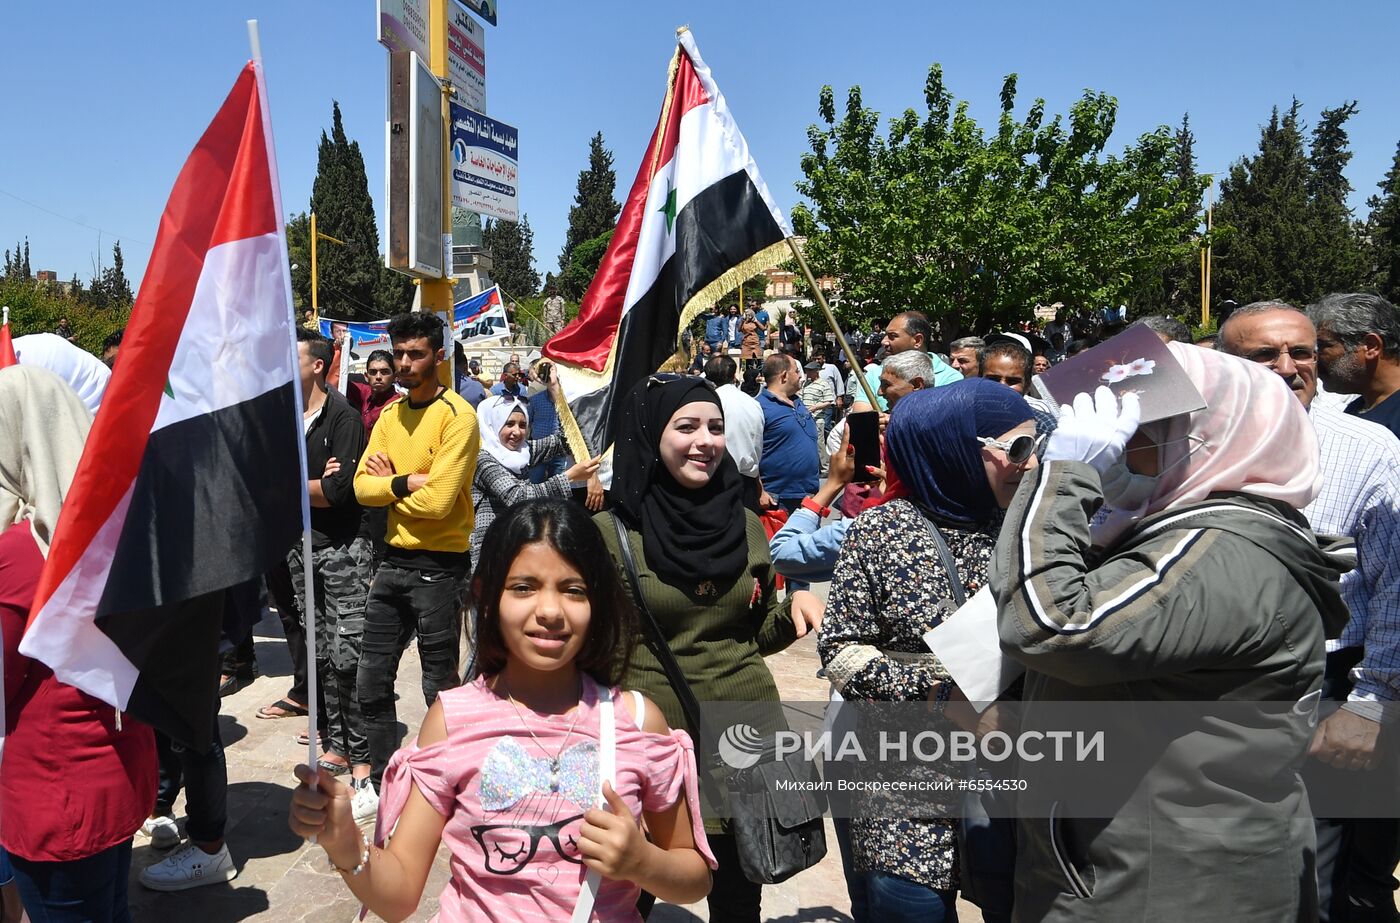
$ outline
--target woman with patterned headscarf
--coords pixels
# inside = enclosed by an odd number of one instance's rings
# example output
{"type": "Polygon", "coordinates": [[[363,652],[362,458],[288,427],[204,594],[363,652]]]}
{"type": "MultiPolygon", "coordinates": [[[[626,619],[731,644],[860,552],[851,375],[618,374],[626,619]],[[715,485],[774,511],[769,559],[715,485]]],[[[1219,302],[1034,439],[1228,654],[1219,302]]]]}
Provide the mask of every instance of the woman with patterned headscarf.
{"type": "Polygon", "coordinates": [[[59,682],[48,667],[19,653],[18,648],[65,497],[81,457],[92,417],[75,392],[54,374],[37,366],[0,368],[0,589],[0,624],[4,661],[4,752],[0,767],[0,845],[10,855],[24,904],[35,919],[79,919],[109,923],[128,922],[127,887],[132,851],[131,839],[154,805],[157,782],[157,758],[152,730],[73,687],[59,682]]]}
{"type": "Polygon", "coordinates": [[[1317,919],[1314,826],[1300,773],[1310,741],[1323,674],[1325,637],[1335,637],[1348,616],[1336,580],[1347,563],[1322,551],[1299,510],[1316,495],[1320,484],[1317,440],[1304,408],[1271,369],[1223,354],[1173,342],[1167,347],[1205,401],[1204,409],[1139,426],[1136,394],[1119,401],[1106,387],[1063,408],[1040,468],[1023,480],[1003,525],[992,573],[1002,650],[1025,666],[1023,733],[1083,719],[1085,707],[1053,709],[1046,703],[1129,702],[1117,712],[1094,711],[1096,728],[1116,713],[1126,717],[1103,730],[1108,762],[1043,763],[1047,783],[1018,798],[1016,917],[1041,921],[1174,919],[1267,922],[1317,919]],[[1109,530],[1091,536],[1090,517],[1105,501],[1119,513],[1109,530]]]}
{"type": "MultiPolygon", "coordinates": [[[[848,702],[922,702],[942,688],[944,704],[953,687],[946,670],[925,644],[922,637],[955,609],[956,585],[969,597],[984,586],[1003,512],[1024,475],[1035,468],[1035,423],[1024,397],[1002,385],[976,377],[935,389],[916,391],[898,400],[884,435],[888,492],[881,504],[862,513],[845,533],[817,646],[834,689],[848,702]],[[939,544],[944,544],[957,573],[946,568],[939,544]]],[[[855,919],[894,923],[905,920],[937,921],[955,919],[956,827],[955,819],[914,819],[894,805],[882,815],[878,799],[867,802],[851,821],[851,866],[847,872],[855,919]]],[[[952,730],[941,714],[934,718],[935,729],[952,730]]],[[[953,767],[934,763],[933,770],[952,775],[953,767]]]]}

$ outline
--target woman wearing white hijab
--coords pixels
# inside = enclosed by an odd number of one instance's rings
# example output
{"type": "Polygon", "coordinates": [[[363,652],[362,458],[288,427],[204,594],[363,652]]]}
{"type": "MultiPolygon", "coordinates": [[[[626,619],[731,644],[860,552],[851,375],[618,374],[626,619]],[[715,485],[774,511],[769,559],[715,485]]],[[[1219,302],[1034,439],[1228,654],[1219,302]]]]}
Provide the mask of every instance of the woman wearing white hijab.
{"type": "MultiPolygon", "coordinates": [[[[472,489],[472,499],[475,516],[470,545],[472,568],[476,567],[482,540],[494,518],[513,505],[528,499],[547,497],[568,498],[574,486],[586,484],[598,467],[601,458],[585,459],[539,484],[532,484],[526,475],[529,467],[566,454],[568,449],[560,433],[536,440],[529,440],[529,418],[526,402],[510,395],[494,395],[481,402],[477,409],[482,450],[479,454],[472,489]]],[[[558,388],[557,384],[551,381],[550,389],[558,388]]]]}
{"type": "Polygon", "coordinates": [[[1301,778],[1323,676],[1324,638],[1337,636],[1348,615],[1336,581],[1346,561],[1323,551],[1298,510],[1315,497],[1320,485],[1317,439],[1305,411],[1281,380],[1267,368],[1226,355],[1172,342],[1167,346],[1207,404],[1204,410],[1139,426],[1136,394],[1119,401],[1105,387],[1065,408],[1039,467],[1022,480],[1002,528],[991,573],[1002,651],[1025,666],[1023,733],[1084,713],[1055,703],[1115,703],[1131,720],[1106,732],[1112,769],[1071,761],[1050,772],[1064,777],[1039,788],[1034,807],[1028,795],[1018,799],[1015,919],[1054,921],[1175,919],[1259,923],[1316,920],[1315,839],[1308,797],[1301,778]],[[1127,513],[1115,535],[1090,537],[1090,515],[1104,501],[1127,513]]]}
{"type": "Polygon", "coordinates": [[[36,365],[0,368],[0,634],[3,638],[5,745],[0,767],[0,845],[9,853],[25,906],[36,920],[66,919],[119,923],[130,921],[127,899],[132,834],[141,826],[156,799],[157,759],[152,730],[73,687],[58,682],[49,668],[20,654],[18,648],[65,497],[81,456],[92,417],[76,393],[56,375],[36,365]]]}

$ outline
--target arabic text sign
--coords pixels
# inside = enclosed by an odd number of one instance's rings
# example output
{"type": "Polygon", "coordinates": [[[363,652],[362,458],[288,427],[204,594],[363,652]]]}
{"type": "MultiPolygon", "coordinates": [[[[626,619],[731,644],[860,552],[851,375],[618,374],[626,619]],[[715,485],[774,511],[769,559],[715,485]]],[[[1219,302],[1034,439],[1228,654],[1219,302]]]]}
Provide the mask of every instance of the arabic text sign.
{"type": "Polygon", "coordinates": [[[486,108],[486,77],[485,28],[463,9],[452,4],[449,12],[448,35],[448,52],[449,74],[456,100],[471,109],[484,112],[486,108]]]}
{"type": "Polygon", "coordinates": [[[378,15],[377,30],[377,40],[391,51],[411,50],[425,60],[429,60],[429,0],[377,0],[378,15]]]}
{"type": "Polygon", "coordinates": [[[518,129],[453,102],[452,107],[452,205],[495,218],[514,221],[519,221],[518,190],[518,129]]]}
{"type": "Polygon", "coordinates": [[[486,22],[493,26],[497,26],[497,0],[459,0],[464,6],[479,16],[486,22]]]}

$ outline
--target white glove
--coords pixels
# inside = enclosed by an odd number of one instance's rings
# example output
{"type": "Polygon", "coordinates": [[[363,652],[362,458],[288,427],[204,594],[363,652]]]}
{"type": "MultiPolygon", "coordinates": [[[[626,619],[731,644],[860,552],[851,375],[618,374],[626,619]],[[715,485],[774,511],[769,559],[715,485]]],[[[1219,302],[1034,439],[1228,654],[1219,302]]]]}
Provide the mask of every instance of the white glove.
{"type": "Polygon", "coordinates": [[[1139,396],[1131,392],[1123,394],[1120,402],[1108,387],[1099,386],[1092,398],[1088,393],[1079,393],[1074,399],[1073,406],[1061,405],[1058,425],[1048,441],[1043,461],[1068,460],[1085,462],[1102,474],[1123,456],[1127,442],[1138,429],[1141,412],[1139,396]]]}

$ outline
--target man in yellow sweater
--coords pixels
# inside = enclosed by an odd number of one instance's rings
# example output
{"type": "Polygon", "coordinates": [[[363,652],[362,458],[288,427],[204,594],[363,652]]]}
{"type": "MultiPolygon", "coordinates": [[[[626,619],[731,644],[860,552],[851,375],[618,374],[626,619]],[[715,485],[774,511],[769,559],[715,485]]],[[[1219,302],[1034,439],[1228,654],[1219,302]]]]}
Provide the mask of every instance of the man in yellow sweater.
{"type": "MultiPolygon", "coordinates": [[[[408,391],[406,397],[385,407],[353,478],[359,503],[369,507],[388,507],[387,551],[373,578],[368,598],[357,687],[369,742],[373,791],[378,792],[386,764],[399,745],[394,685],[401,656],[413,632],[417,632],[425,700],[431,706],[440,691],[458,684],[460,618],[469,566],[469,540],[473,525],[471,489],[480,442],[475,410],[454,391],[439,384],[438,365],[445,360],[443,324],[434,314],[425,312],[398,315],[388,323],[397,383],[408,391]]],[[[378,799],[357,797],[357,821],[370,818],[378,799]]]]}

